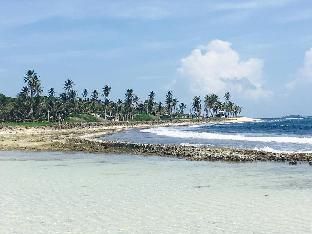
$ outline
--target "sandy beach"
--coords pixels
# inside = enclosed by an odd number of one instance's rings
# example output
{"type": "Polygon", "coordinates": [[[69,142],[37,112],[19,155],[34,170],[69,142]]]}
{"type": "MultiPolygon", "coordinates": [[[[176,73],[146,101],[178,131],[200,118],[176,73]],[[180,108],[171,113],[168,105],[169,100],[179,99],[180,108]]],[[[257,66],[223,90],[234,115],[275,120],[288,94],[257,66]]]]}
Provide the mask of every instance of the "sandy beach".
{"type": "MultiPolygon", "coordinates": [[[[191,124],[205,123],[208,121],[193,121],[185,120],[187,121],[163,122],[136,122],[130,123],[121,122],[99,123],[93,123],[89,124],[81,123],[64,125],[47,127],[34,127],[12,126],[13,127],[5,126],[0,129],[0,150],[31,150],[42,151],[49,150],[56,151],[62,150],[66,151],[71,149],[66,148],[66,142],[75,139],[79,139],[92,140],[97,137],[132,128],[143,128],[165,126],[192,125],[191,124]]],[[[238,118],[232,118],[219,120],[225,122],[233,122],[254,121],[254,119],[245,117],[238,118]]]]}
{"type": "Polygon", "coordinates": [[[73,139],[94,139],[95,137],[113,133],[114,132],[125,130],[129,128],[143,128],[155,126],[164,126],[183,125],[194,124],[194,122],[186,121],[181,122],[167,123],[124,123],[120,122],[100,123],[84,123],[66,124],[43,127],[6,126],[0,127],[0,150],[27,150],[44,151],[48,150],[57,151],[66,151],[71,149],[66,148],[66,142],[67,142],[73,139]]]}

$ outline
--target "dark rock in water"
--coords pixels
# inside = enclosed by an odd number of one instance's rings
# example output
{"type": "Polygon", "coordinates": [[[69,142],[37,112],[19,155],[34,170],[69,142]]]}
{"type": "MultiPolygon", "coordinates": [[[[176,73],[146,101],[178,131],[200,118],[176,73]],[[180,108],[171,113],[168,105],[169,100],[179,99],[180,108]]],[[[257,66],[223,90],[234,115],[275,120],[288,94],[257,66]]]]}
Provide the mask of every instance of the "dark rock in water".
{"type": "Polygon", "coordinates": [[[309,161],[309,165],[312,166],[312,161],[309,161]]]}
{"type": "Polygon", "coordinates": [[[291,161],[290,160],[289,165],[297,165],[297,161],[291,161]]]}
{"type": "Polygon", "coordinates": [[[199,185],[198,186],[194,186],[194,188],[206,188],[204,187],[208,188],[211,186],[207,185],[201,185],[203,186],[199,185]]]}

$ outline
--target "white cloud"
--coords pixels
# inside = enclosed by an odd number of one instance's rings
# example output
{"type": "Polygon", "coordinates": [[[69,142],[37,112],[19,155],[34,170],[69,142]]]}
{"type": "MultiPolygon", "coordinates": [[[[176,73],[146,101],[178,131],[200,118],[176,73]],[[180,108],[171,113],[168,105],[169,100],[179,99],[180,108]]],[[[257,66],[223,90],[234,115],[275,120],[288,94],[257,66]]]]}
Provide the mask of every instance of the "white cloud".
{"type": "Polygon", "coordinates": [[[286,85],[288,87],[286,88],[292,89],[296,87],[297,85],[307,83],[312,83],[312,48],[311,48],[305,52],[304,62],[303,66],[299,69],[297,77],[286,85]]]}
{"type": "Polygon", "coordinates": [[[214,93],[222,95],[227,91],[234,93],[242,94],[248,97],[256,98],[259,97],[268,96],[271,92],[264,90],[262,83],[263,83],[262,76],[263,64],[262,60],[255,58],[251,58],[245,61],[241,60],[240,55],[236,51],[231,48],[231,43],[220,40],[213,40],[206,46],[193,50],[190,55],[182,59],[181,63],[180,72],[189,79],[191,89],[196,93],[206,94],[209,93],[214,93]]]}
{"type": "Polygon", "coordinates": [[[304,63],[303,67],[300,70],[300,74],[304,79],[312,82],[312,48],[309,49],[309,50],[305,52],[305,56],[304,63]]]}

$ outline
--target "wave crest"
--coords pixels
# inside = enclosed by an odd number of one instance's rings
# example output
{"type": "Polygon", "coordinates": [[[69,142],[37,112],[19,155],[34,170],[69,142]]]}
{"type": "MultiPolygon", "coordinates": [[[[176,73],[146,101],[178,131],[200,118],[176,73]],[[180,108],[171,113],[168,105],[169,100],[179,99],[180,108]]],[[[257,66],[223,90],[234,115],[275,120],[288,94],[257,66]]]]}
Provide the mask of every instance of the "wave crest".
{"type": "Polygon", "coordinates": [[[159,136],[164,136],[168,137],[181,138],[185,139],[186,138],[198,139],[215,140],[243,141],[258,142],[264,142],[268,143],[273,142],[278,143],[301,144],[307,144],[312,145],[312,137],[304,137],[282,136],[248,136],[240,134],[225,134],[215,133],[203,132],[185,131],[172,128],[158,127],[160,128],[144,129],[140,131],[142,132],[155,134],[159,136]]]}

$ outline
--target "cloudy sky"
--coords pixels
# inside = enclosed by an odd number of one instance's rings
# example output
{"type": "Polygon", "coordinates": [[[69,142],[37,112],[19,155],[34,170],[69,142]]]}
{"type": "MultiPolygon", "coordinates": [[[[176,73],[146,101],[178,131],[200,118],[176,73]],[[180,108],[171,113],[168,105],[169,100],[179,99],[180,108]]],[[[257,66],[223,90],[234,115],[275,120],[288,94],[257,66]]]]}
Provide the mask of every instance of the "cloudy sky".
{"type": "Polygon", "coordinates": [[[138,1],[78,0],[57,0],[51,1],[31,0],[0,1],[0,77],[1,81],[0,92],[14,97],[23,85],[23,76],[27,69],[35,69],[40,76],[45,90],[51,87],[61,90],[65,79],[69,78],[75,81],[77,89],[99,89],[106,84],[112,85],[112,98],[121,97],[127,88],[132,88],[143,100],[149,91],[154,90],[159,100],[163,99],[166,92],[171,89],[179,99],[189,105],[191,97],[214,92],[222,96],[225,91],[231,91],[234,100],[244,106],[244,115],[259,117],[279,116],[290,114],[312,115],[312,21],[312,0],[204,0],[183,1],[179,0],[138,1]]]}

